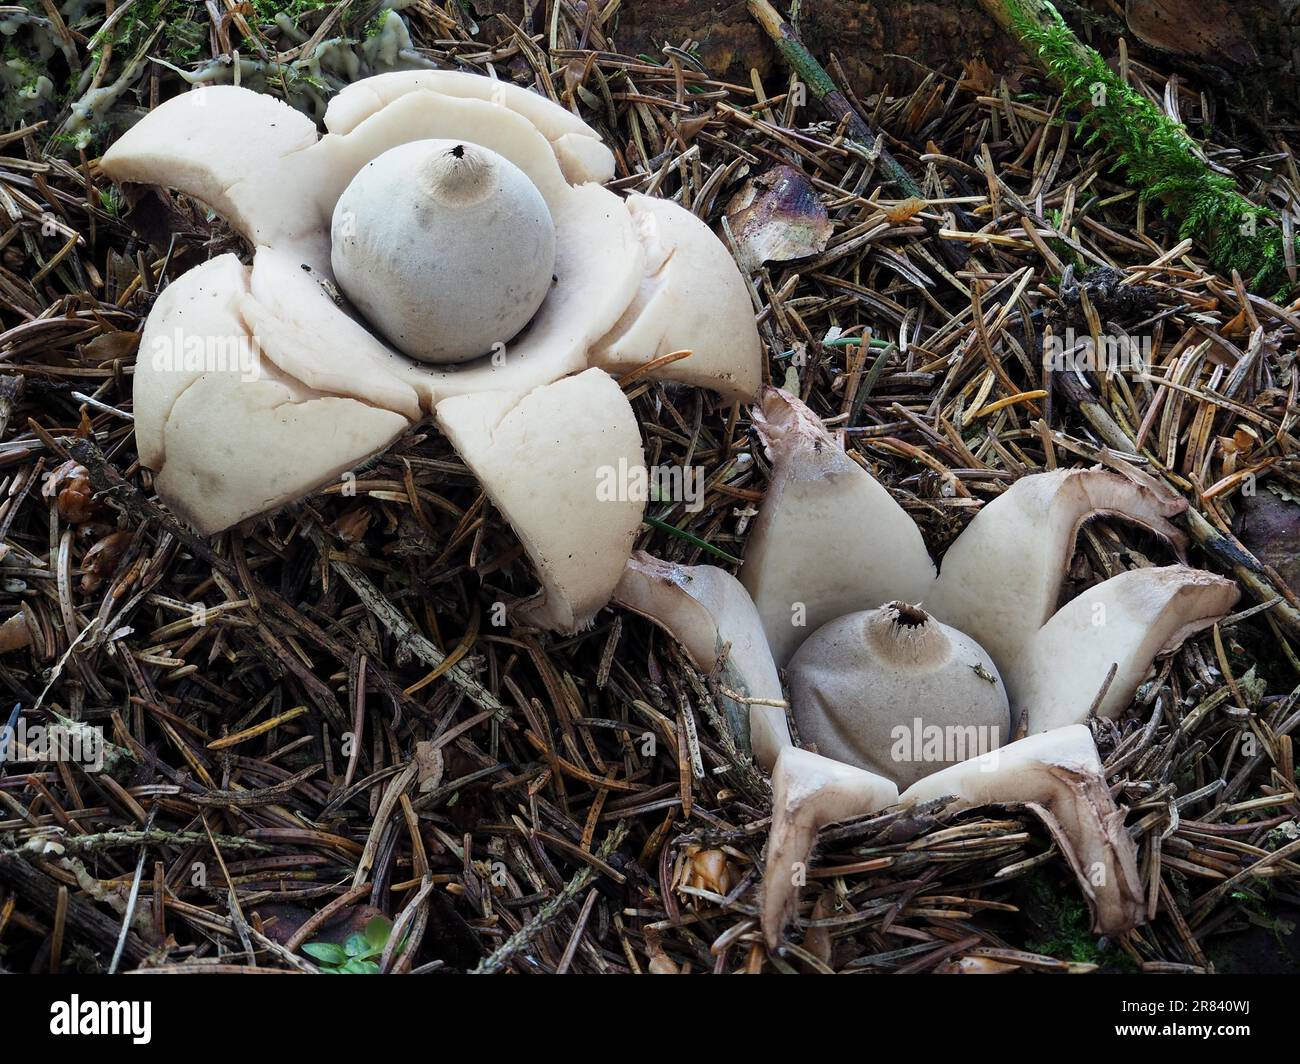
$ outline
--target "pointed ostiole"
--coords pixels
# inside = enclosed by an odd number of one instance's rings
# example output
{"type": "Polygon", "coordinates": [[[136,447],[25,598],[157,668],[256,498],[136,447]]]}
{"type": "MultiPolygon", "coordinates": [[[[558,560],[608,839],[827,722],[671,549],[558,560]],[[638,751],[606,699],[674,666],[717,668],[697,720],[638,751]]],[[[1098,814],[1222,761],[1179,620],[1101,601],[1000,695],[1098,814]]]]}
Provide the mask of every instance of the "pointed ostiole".
{"type": "Polygon", "coordinates": [[[1145,922],[1145,908],[1134,843],[1124,827],[1124,815],[1111,798],[1093,738],[1086,726],[1073,725],[1023,739],[920,780],[901,795],[900,802],[920,802],[951,796],[955,802],[947,808],[965,809],[995,803],[1024,803],[1045,822],[1070,865],[1093,915],[1093,930],[1099,934],[1118,935],[1145,922]]]}
{"type": "Polygon", "coordinates": [[[1130,703],[1140,683],[1151,673],[1156,656],[1176,650],[1187,638],[1214,624],[1233,608],[1241,594],[1235,582],[1187,566],[1179,565],[1122,572],[1074,598],[1035,634],[1010,667],[1006,677],[1015,715],[1026,722],[1028,735],[1085,722],[1094,703],[1099,717],[1118,717],[1130,703]],[[1115,673],[1106,686],[1112,667],[1115,673]]]}
{"type": "Polygon", "coordinates": [[[750,535],[741,577],[759,611],[776,664],[783,667],[808,635],[835,618],[895,599],[927,603],[936,572],[917,526],[875,478],[850,458],[807,406],[784,390],[766,387],[753,413],[755,427],[773,464],[768,491],[750,535]]]}
{"type": "Polygon", "coordinates": [[[762,888],[761,925],[768,949],[777,950],[784,931],[795,914],[799,886],[806,880],[808,863],[819,829],[836,821],[877,812],[899,801],[897,786],[890,780],[805,750],[790,747],[781,751],[772,774],[773,810],[767,848],[762,888]]]}
{"type": "Polygon", "coordinates": [[[770,653],[756,609],[740,582],[724,570],[710,565],[686,566],[658,559],[640,551],[633,553],[614,592],[614,602],[658,624],[682,645],[696,667],[706,674],[714,673],[725,650],[719,681],[724,688],[722,704],[737,731],[741,749],[750,749],[758,763],[770,773],[781,750],[792,745],[783,705],[784,698],[778,673],[770,653]],[[725,690],[752,701],[736,702],[725,690]]]}
{"type": "Polygon", "coordinates": [[[977,638],[1004,673],[1055,611],[1064,574],[1073,551],[1078,530],[1089,518],[1100,515],[1119,517],[1146,527],[1181,550],[1186,539],[1167,519],[1187,509],[1185,499],[1161,494],[1118,474],[1098,469],[1062,470],[1023,477],[980,511],[945,554],[929,607],[945,622],[977,638]]]}
{"type": "MultiPolygon", "coordinates": [[[[330,132],[319,138],[311,120],[269,96],[229,86],[207,88],[170,99],[142,118],[101,159],[101,172],[114,181],[156,184],[179,190],[207,203],[253,245],[269,247],[332,281],[331,218],[349,184],[379,156],[413,141],[447,139],[490,149],[523,173],[542,196],[555,226],[554,283],[527,328],[513,335],[503,322],[479,357],[452,369],[411,368],[404,374],[427,410],[451,395],[486,389],[524,391],[598,364],[619,376],[674,350],[690,350],[691,356],[651,371],[659,378],[715,390],[729,401],[749,401],[761,380],[762,348],[744,279],[722,243],[699,218],[671,203],[639,196],[625,200],[596,183],[610,176],[613,157],[592,128],[553,102],[520,87],[461,71],[386,74],[354,83],[332,100],[325,120],[330,132]]],[[[364,225],[364,212],[356,211],[340,225],[364,225]]],[[[408,261],[401,272],[420,271],[408,261]]]]}

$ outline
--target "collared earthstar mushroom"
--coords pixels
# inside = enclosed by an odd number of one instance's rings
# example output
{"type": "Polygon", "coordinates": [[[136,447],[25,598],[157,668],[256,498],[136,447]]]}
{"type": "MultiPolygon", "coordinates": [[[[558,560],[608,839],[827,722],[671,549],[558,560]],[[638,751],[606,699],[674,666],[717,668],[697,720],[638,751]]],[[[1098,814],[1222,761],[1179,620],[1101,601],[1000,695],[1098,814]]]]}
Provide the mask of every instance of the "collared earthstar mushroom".
{"type": "Polygon", "coordinates": [[[870,473],[850,459],[804,403],[779,388],[765,388],[754,421],[772,463],[772,481],[747,546],[741,580],[753,597],[778,666],[786,666],[807,636],[829,620],[892,600],[922,604],[938,621],[967,635],[988,653],[1005,683],[1014,721],[1031,733],[1085,720],[1100,695],[1099,713],[1113,717],[1125,709],[1157,654],[1170,652],[1229,611],[1239,595],[1236,583],[1184,565],[1134,570],[1098,584],[1056,619],[1060,590],[1080,526],[1101,513],[1141,524],[1181,550],[1185,538],[1168,520],[1186,508],[1186,500],[1160,495],[1145,483],[1102,468],[1062,470],[1025,476],[985,507],[949,548],[938,574],[915,524],[870,473]],[[1107,677],[1112,664],[1118,668],[1108,687],[1107,677]]]}
{"type": "Polygon", "coordinates": [[[747,286],[725,247],[699,219],[676,203],[638,195],[622,198],[601,185],[614,175],[614,157],[594,129],[553,101],[520,87],[460,71],[411,71],[366,78],[337,93],[326,110],[324,137],[309,118],[266,95],[230,86],[203,87],[162,103],[119,139],[100,160],[100,172],[118,182],[164,185],[188,193],[226,219],[254,248],[250,266],[227,254],[195,267],[163,288],[147,320],[136,365],[134,410],[138,452],[164,501],[201,533],[212,534],[295,501],[382,451],[424,416],[432,415],[514,526],[539,572],[543,594],[525,610],[530,622],[571,632],[608,601],[631,546],[643,503],[604,500],[592,488],[600,469],[644,462],[630,405],[607,374],[640,373],[714,390],[729,402],[750,399],[760,382],[761,348],[747,286]],[[521,429],[537,435],[543,410],[559,424],[547,449],[530,448],[525,485],[521,429]],[[572,477],[578,489],[557,486],[558,477],[572,477]]]}
{"type": "Polygon", "coordinates": [[[630,562],[616,599],[671,631],[701,670],[728,669],[734,691],[748,704],[755,757],[772,772],[774,797],[761,911],[765,940],[775,948],[793,910],[798,884],[819,828],[835,820],[877,812],[894,802],[895,778],[910,783],[904,801],[954,796],[966,807],[997,802],[1023,803],[1043,817],[1080,883],[1100,933],[1119,934],[1142,921],[1134,845],[1108,792],[1087,720],[1093,712],[1112,718],[1123,712],[1156,659],[1228,613],[1240,594],[1235,583],[1184,565],[1135,569],[1103,581],[1058,610],[1058,597],[1080,525],[1098,512],[1142,524],[1181,550],[1184,538],[1168,520],[1186,506],[1142,479],[1102,469],[1061,470],[1024,477],[985,507],[953,544],[937,573],[916,526],[866,470],[849,458],[808,407],[781,389],[765,388],[753,420],[773,466],[769,487],[747,546],[740,583],[752,598],[745,602],[712,566],[682,566],[638,556],[630,562]],[[967,729],[1009,715],[1030,733],[1026,738],[951,764],[943,750],[926,765],[893,763],[888,744],[900,702],[935,700],[922,681],[915,692],[871,659],[868,631],[887,635],[901,617],[934,634],[937,660],[954,647],[971,658],[969,679],[994,689],[947,702],[945,728],[967,729]],[[793,716],[820,754],[793,747],[772,674],[788,665],[793,716]],[[721,652],[740,648],[735,662],[721,652]]]}

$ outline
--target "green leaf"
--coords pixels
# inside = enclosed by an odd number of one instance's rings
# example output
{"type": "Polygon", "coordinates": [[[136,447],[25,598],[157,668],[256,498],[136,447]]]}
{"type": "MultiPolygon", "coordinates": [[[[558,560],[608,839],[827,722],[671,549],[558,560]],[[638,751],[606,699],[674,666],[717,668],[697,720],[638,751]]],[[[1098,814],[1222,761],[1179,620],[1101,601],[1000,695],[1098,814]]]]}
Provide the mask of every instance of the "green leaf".
{"type": "Polygon", "coordinates": [[[378,964],[373,961],[354,958],[348,961],[340,970],[342,974],[379,974],[380,968],[378,964]]]}
{"type": "Polygon", "coordinates": [[[711,544],[690,532],[676,527],[665,521],[645,515],[642,520],[652,527],[683,539],[721,559],[736,564],[740,564],[740,559],[711,544]]]}
{"type": "Polygon", "coordinates": [[[349,958],[367,957],[370,951],[370,946],[364,934],[358,932],[349,935],[344,944],[344,950],[349,958]]]}
{"type": "Polygon", "coordinates": [[[376,952],[381,952],[387,943],[392,931],[392,922],[387,917],[379,916],[369,921],[364,930],[365,939],[376,952]]]}
{"type": "Polygon", "coordinates": [[[305,944],[302,948],[303,952],[325,964],[332,965],[342,965],[347,963],[349,958],[344,949],[333,943],[323,942],[312,942],[305,944]]]}

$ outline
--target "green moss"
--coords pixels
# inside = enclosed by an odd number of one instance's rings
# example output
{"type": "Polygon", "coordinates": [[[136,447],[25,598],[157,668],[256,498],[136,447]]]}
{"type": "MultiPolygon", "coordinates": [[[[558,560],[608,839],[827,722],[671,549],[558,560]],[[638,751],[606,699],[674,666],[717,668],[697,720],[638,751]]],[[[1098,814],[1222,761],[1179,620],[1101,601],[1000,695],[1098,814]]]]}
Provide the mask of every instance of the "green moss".
{"type": "MultiPolygon", "coordinates": [[[[176,64],[199,61],[206,54],[209,22],[202,6],[189,0],[138,0],[111,33],[115,61],[129,59],[161,22],[167,23],[161,38],[154,50],[176,64]]],[[[296,21],[315,11],[334,6],[329,0],[253,0],[250,22],[253,26],[269,24],[281,13],[296,21]]],[[[93,62],[98,62],[107,41],[100,41],[92,55],[93,62]]]]}
{"type": "Polygon", "coordinates": [[[190,18],[183,21],[170,23],[166,32],[167,44],[166,53],[177,62],[194,62],[202,58],[208,37],[206,25],[190,18]]]}
{"type": "Polygon", "coordinates": [[[56,132],[49,138],[49,145],[51,149],[57,149],[61,152],[75,153],[80,142],[77,134],[72,132],[56,132]]]}
{"type": "Polygon", "coordinates": [[[1088,930],[1087,910],[1081,903],[1044,896],[1043,903],[1054,910],[1055,924],[1054,933],[1044,940],[1029,942],[1027,948],[1035,952],[1073,962],[1101,964],[1100,952],[1088,930]]]}
{"type": "Polygon", "coordinates": [[[1086,906],[1073,893],[1065,893],[1045,875],[1038,874],[1030,882],[1033,905],[1039,919],[1045,926],[1046,938],[1026,943],[1027,950],[1075,963],[1093,964],[1121,970],[1132,970],[1132,963],[1128,955],[1118,951],[1105,952],[1099,947],[1097,937],[1091,932],[1091,918],[1086,906]]]}
{"type": "Polygon", "coordinates": [[[154,53],[165,55],[174,62],[191,62],[201,58],[208,39],[208,21],[205,15],[200,19],[203,8],[186,0],[138,0],[128,12],[105,37],[100,39],[90,53],[90,65],[93,70],[101,61],[106,47],[111,43],[113,66],[119,71],[146,42],[160,23],[166,24],[159,40],[154,45],[154,53]]]}
{"type": "Polygon", "coordinates": [[[119,217],[121,210],[120,194],[116,186],[110,186],[100,190],[98,194],[101,208],[112,217],[119,217]]]}
{"type": "Polygon", "coordinates": [[[1215,268],[1225,275],[1236,269],[1253,288],[1275,294],[1288,285],[1278,212],[1247,200],[1230,177],[1212,172],[1196,155],[1196,145],[1185,129],[1113,73],[1096,51],[1081,44],[1053,8],[1054,25],[1043,26],[1032,18],[1019,0],[1006,1],[1020,39],[1035,51],[1040,62],[1063,86],[1065,103],[1085,112],[1080,126],[1089,131],[1088,145],[1103,139],[1116,154],[1116,162],[1139,188],[1143,198],[1159,201],[1167,215],[1180,221],[1179,237],[1191,237],[1207,248],[1215,268]]]}
{"type": "Polygon", "coordinates": [[[377,11],[367,24],[362,33],[362,40],[368,40],[378,35],[383,32],[388,17],[391,12],[391,8],[384,7],[377,11]]]}
{"type": "Polygon", "coordinates": [[[333,7],[333,0],[252,0],[253,20],[259,23],[269,23],[274,21],[277,15],[283,14],[296,21],[303,16],[324,8],[333,7]]]}

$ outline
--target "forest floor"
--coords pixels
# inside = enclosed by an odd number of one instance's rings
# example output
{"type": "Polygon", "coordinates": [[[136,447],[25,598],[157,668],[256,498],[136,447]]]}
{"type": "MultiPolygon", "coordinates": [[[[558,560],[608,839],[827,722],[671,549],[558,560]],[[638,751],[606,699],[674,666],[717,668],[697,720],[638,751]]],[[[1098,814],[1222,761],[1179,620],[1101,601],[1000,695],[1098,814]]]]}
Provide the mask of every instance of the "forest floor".
{"type": "MultiPolygon", "coordinates": [[[[400,971],[946,971],[973,957],[1029,971],[1294,970],[1300,893],[1300,794],[1290,733],[1300,721],[1297,414],[1300,302],[1278,304],[1221,275],[1116,173],[1103,145],[1085,146],[1049,82],[1026,69],[933,71],[908,95],[849,98],[924,192],[902,197],[795,80],[761,86],[715,80],[687,48],[621,55],[616,24],[565,2],[527,31],[499,14],[475,23],[466,4],[422,1],[394,14],[368,3],[193,3],[87,1],[0,8],[6,75],[0,130],[0,615],[24,615],[32,642],[0,654],[0,688],[30,723],[80,722],[111,742],[104,773],[67,763],[0,762],[0,970],[333,968],[361,959],[400,971]],[[211,541],[193,535],[159,503],[134,448],[130,384],[143,318],[167,281],[242,242],[199,204],[153,190],[120,191],[97,173],[96,158],[143,110],[199,81],[231,81],[239,80],[315,113],[347,79],[413,63],[496,73],[574,107],[617,151],[616,190],[666,196],[688,207],[744,253],[733,197],[772,166],[790,167],[806,196],[775,205],[796,257],[751,272],[768,377],[808,401],[916,520],[936,558],[987,501],[1024,473],[1073,464],[1136,465],[1188,500],[1192,564],[1243,580],[1241,610],[1164,661],[1123,719],[1094,726],[1110,780],[1137,844],[1150,922],[1116,941],[1095,938],[1071,871],[1036,817],[1019,807],[918,815],[896,810],[823,830],[800,914],[826,931],[773,956],[763,948],[755,914],[771,798],[766,778],[733,748],[709,682],[650,624],[612,608],[572,639],[489,623],[490,604],[535,586],[518,542],[449,445],[426,421],[359,474],[354,497],[335,487],[211,541]],[[1147,372],[1046,381],[1042,355],[1045,326],[1118,329],[1150,341],[1147,372]],[[390,920],[402,928],[400,947],[384,950],[390,920]]],[[[641,380],[628,389],[651,461],[704,466],[705,506],[654,503],[636,546],[675,561],[736,566],[767,472],[748,414],[701,391],[641,380]]],[[[1133,60],[1129,83],[1192,126],[1207,158],[1262,202],[1300,204],[1291,128],[1226,135],[1198,87],[1133,60]]],[[[1168,548],[1127,526],[1096,521],[1081,533],[1070,592],[1129,567],[1173,561],[1168,548]]]]}

